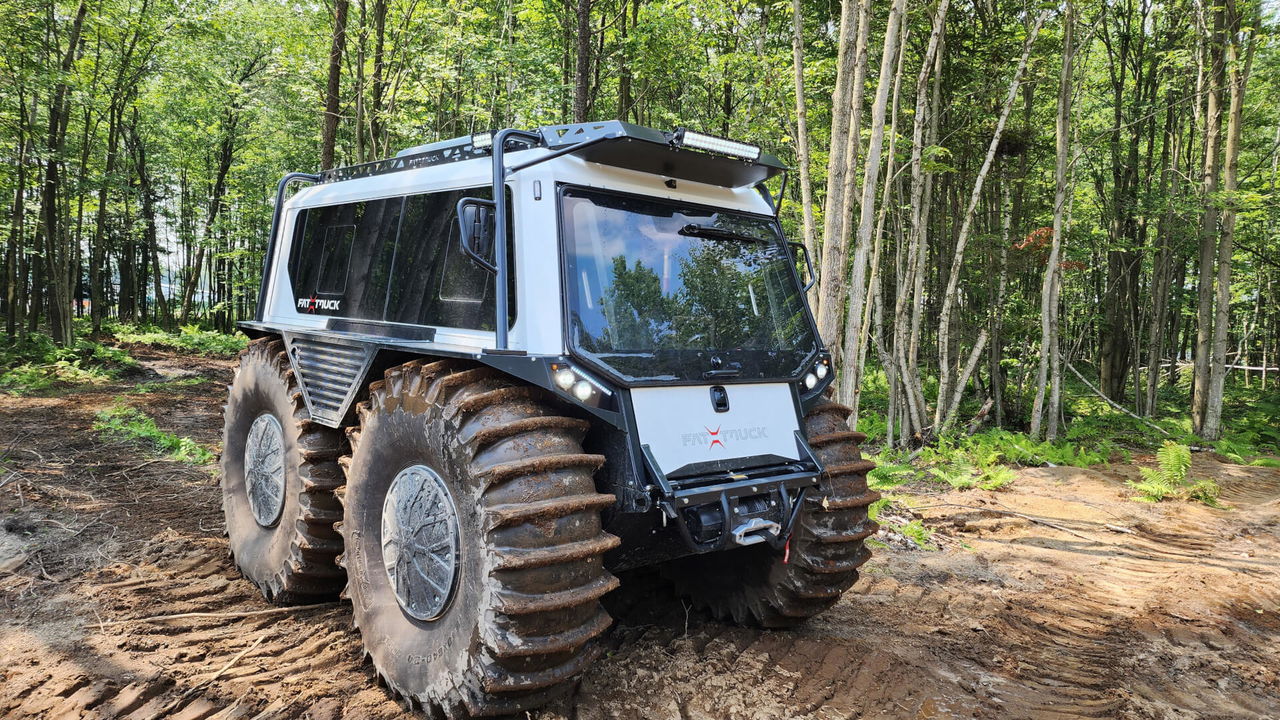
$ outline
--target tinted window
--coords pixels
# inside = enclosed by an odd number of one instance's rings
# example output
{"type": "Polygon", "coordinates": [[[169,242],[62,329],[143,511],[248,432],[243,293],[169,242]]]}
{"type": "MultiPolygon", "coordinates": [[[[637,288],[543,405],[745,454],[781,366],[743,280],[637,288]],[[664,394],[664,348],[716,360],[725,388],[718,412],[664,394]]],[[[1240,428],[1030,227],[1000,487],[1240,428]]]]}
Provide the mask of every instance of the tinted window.
{"type": "MultiPolygon", "coordinates": [[[[456,216],[457,202],[465,196],[488,198],[491,192],[488,187],[417,195],[309,209],[300,214],[289,266],[298,311],[356,319],[486,330],[494,329],[493,277],[463,254],[460,248],[456,216]]],[[[514,320],[514,254],[508,242],[512,288],[509,312],[514,320]]],[[[508,237],[513,236],[509,222],[508,237]]]]}
{"type": "Polygon", "coordinates": [[[791,258],[774,219],[695,205],[568,187],[562,192],[561,207],[565,244],[572,341],[575,347],[630,379],[703,379],[707,370],[737,368],[740,377],[777,378],[792,376],[817,348],[791,258]]]}
{"type": "Polygon", "coordinates": [[[299,235],[292,250],[290,271],[297,309],[302,312],[365,319],[381,320],[385,310],[388,286],[395,249],[402,198],[394,198],[303,210],[299,219],[299,235]]]}

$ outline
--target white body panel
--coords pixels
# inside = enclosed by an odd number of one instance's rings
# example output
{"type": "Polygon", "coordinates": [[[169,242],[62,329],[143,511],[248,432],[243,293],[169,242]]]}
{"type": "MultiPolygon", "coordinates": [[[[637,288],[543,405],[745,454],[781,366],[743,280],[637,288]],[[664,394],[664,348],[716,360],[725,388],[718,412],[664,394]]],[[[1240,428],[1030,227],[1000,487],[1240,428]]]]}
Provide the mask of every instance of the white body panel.
{"type": "Polygon", "coordinates": [[[773,454],[791,460],[800,460],[795,434],[800,425],[790,387],[783,383],[724,385],[729,399],[729,410],[717,413],[712,405],[709,386],[687,386],[635,388],[631,393],[640,443],[647,444],[662,471],[670,474],[689,464],[773,454]]]}
{"type": "MultiPolygon", "coordinates": [[[[511,191],[515,254],[508,259],[516,282],[516,317],[509,336],[509,348],[542,355],[565,354],[557,189],[559,183],[614,190],[762,214],[772,214],[767,202],[752,188],[734,189],[680,180],[675,189],[665,186],[666,177],[587,162],[570,155],[557,158],[511,175],[506,182],[511,191]]],[[[282,329],[323,329],[329,316],[299,313],[287,269],[297,219],[301,209],[358,201],[490,185],[493,165],[488,157],[306,187],[286,202],[272,264],[262,321],[282,329]]],[[[419,346],[424,353],[445,345],[452,351],[479,351],[494,347],[495,333],[475,330],[436,327],[435,342],[397,341],[404,346],[419,346]]],[[[523,163],[550,152],[542,148],[508,153],[508,165],[523,163]]]]}

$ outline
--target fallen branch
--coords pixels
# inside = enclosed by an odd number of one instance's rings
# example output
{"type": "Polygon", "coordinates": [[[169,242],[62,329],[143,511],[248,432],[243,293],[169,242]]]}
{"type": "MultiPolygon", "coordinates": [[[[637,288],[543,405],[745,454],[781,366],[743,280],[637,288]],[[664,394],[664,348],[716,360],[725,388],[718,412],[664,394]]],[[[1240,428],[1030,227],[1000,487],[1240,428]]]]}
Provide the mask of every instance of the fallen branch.
{"type": "Polygon", "coordinates": [[[1133,529],[1111,524],[1104,524],[1104,526],[1107,530],[1118,533],[1131,534],[1137,534],[1133,529]]]}
{"type": "Polygon", "coordinates": [[[912,508],[918,510],[942,507],[952,507],[983,512],[988,512],[1016,517],[1063,532],[1088,541],[1095,541],[1094,539],[1063,526],[1032,516],[1009,510],[1002,510],[986,507],[969,506],[952,503],[937,503],[937,504],[912,508]]]}
{"type": "Polygon", "coordinates": [[[193,686],[167,705],[152,717],[164,717],[181,707],[187,700],[201,689],[215,681],[238,662],[258,647],[266,638],[268,633],[264,632],[249,646],[233,657],[211,677],[193,686]]]}
{"type": "Polygon", "coordinates": [[[1083,377],[1070,363],[1065,363],[1070,371],[1082,382],[1099,397],[1114,408],[1160,432],[1167,436],[1172,437],[1171,433],[1126,409],[1109,398],[1096,387],[1083,377]]]}
{"type": "Polygon", "coordinates": [[[112,621],[102,624],[106,626],[110,626],[134,623],[151,622],[165,622],[178,619],[199,618],[241,618],[280,614],[326,607],[336,607],[338,602],[327,602],[314,604],[273,608],[261,610],[218,613],[204,612],[195,612],[153,616],[112,621]]]}
{"type": "Polygon", "coordinates": [[[121,475],[138,470],[142,468],[155,463],[167,461],[167,458],[159,458],[148,460],[135,466],[112,472],[105,475],[104,477],[111,477],[121,475]]]}
{"type": "Polygon", "coordinates": [[[969,422],[966,429],[966,433],[971,436],[974,435],[984,422],[987,416],[994,405],[994,398],[990,396],[988,397],[978,412],[969,422]]]}

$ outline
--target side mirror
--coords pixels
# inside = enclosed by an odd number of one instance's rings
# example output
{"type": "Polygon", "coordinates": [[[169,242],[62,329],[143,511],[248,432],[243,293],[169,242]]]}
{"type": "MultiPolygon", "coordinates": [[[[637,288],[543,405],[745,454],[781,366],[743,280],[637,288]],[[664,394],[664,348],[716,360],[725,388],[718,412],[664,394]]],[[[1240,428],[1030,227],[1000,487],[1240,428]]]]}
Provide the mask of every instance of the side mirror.
{"type": "Polygon", "coordinates": [[[465,196],[457,203],[457,215],[459,226],[459,237],[462,250],[472,260],[490,273],[497,274],[497,268],[490,259],[493,255],[495,230],[495,204],[490,200],[465,196]]]}

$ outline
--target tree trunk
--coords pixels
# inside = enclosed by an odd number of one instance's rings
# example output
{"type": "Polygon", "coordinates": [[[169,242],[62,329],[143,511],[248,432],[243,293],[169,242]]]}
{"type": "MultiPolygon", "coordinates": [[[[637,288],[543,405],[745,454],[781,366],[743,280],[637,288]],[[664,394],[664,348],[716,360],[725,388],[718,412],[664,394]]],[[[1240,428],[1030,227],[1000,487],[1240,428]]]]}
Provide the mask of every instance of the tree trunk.
{"type": "MultiPolygon", "coordinates": [[[[856,26],[857,36],[847,70],[844,63],[838,68],[837,93],[841,82],[850,82],[845,101],[833,100],[833,119],[821,265],[817,324],[820,335],[834,355],[838,356],[841,346],[839,333],[844,301],[844,273],[846,265],[846,242],[851,209],[852,179],[860,144],[861,105],[864,91],[871,0],[857,0],[859,11],[856,26]]],[[[853,0],[846,0],[846,8],[853,0]]]]}
{"type": "Polygon", "coordinates": [[[591,20],[592,0],[577,0],[575,13],[576,27],[576,46],[574,83],[573,122],[586,122],[589,114],[591,52],[591,20]]]}
{"type": "MultiPolygon", "coordinates": [[[[339,121],[342,58],[346,42],[346,28],[349,0],[336,0],[334,26],[329,56],[328,73],[325,96],[325,105],[322,132],[320,159],[321,169],[327,169],[334,167],[336,138],[339,121]]],[[[184,320],[189,301],[184,296],[184,320]]]]}
{"type": "Polygon", "coordinates": [[[1222,433],[1221,420],[1226,371],[1229,328],[1231,316],[1231,281],[1237,208],[1238,170],[1244,97],[1255,49],[1258,23],[1252,22],[1248,33],[1247,48],[1241,58],[1242,18],[1238,0],[1228,0],[1227,6],[1230,17],[1227,45],[1227,64],[1229,100],[1228,120],[1223,183],[1226,199],[1221,221],[1221,238],[1218,247],[1214,330],[1212,337],[1212,363],[1203,424],[1200,434],[1205,440],[1218,440],[1222,433]]]}
{"type": "Polygon", "coordinates": [[[113,182],[118,151],[120,130],[120,110],[114,101],[108,111],[108,138],[102,180],[98,190],[98,207],[95,220],[95,226],[90,257],[90,288],[91,306],[90,310],[92,327],[95,335],[101,332],[101,322],[106,310],[106,305],[103,287],[106,274],[106,237],[105,230],[108,213],[108,199],[113,182]]]}
{"type": "MultiPolygon", "coordinates": [[[[873,103],[871,129],[863,173],[860,212],[854,251],[854,260],[849,282],[849,306],[842,353],[844,359],[837,396],[841,402],[856,403],[854,397],[861,381],[864,309],[867,299],[867,267],[875,218],[875,200],[879,185],[879,175],[885,130],[888,100],[893,78],[900,78],[900,73],[894,73],[901,23],[906,4],[906,0],[894,0],[889,12],[886,28],[876,95],[873,103]]],[[[852,419],[852,426],[856,427],[856,409],[852,419]]]]}
{"type": "Polygon", "coordinates": [[[1202,182],[1204,203],[1201,220],[1198,277],[1197,314],[1192,402],[1192,430],[1197,434],[1203,433],[1207,408],[1210,374],[1214,294],[1215,260],[1218,232],[1217,196],[1219,179],[1222,86],[1225,69],[1223,29],[1224,11],[1220,6],[1214,9],[1214,29],[1209,46],[1212,68],[1209,73],[1209,87],[1205,120],[1204,160],[1202,182]]]}
{"type": "Polygon", "coordinates": [[[1041,287],[1041,337],[1039,362],[1037,371],[1036,392],[1031,415],[1030,434],[1033,439],[1040,439],[1044,404],[1050,367],[1058,343],[1052,319],[1056,313],[1055,290],[1058,283],[1062,237],[1066,229],[1065,216],[1068,193],[1067,170],[1069,162],[1074,61],[1075,52],[1074,37],[1074,5],[1068,0],[1065,6],[1063,23],[1064,44],[1057,105],[1058,109],[1055,129],[1056,151],[1055,176],[1055,195],[1053,221],[1053,237],[1041,287]]]}
{"type": "Polygon", "coordinates": [[[22,310],[19,306],[21,299],[18,288],[20,282],[25,282],[25,273],[19,278],[19,262],[23,241],[27,161],[27,116],[23,88],[19,87],[17,91],[18,97],[16,176],[9,236],[6,252],[5,275],[6,330],[10,343],[16,341],[18,330],[22,323],[22,310]]]}
{"type": "Polygon", "coordinates": [[[50,335],[56,344],[67,346],[73,342],[71,285],[69,276],[71,251],[60,222],[58,199],[61,189],[61,168],[68,118],[68,79],[80,44],[81,32],[87,11],[86,3],[81,0],[69,34],[66,50],[60,61],[60,73],[52,94],[48,114],[48,132],[41,204],[41,212],[45,259],[45,280],[48,286],[47,299],[50,335]]]}
{"type": "MultiPolygon", "coordinates": [[[[800,182],[803,237],[804,245],[810,256],[815,257],[817,253],[813,211],[813,195],[810,171],[810,145],[805,94],[804,71],[803,17],[801,0],[792,0],[793,26],[793,60],[796,115],[796,141],[799,184],[800,182]]],[[[629,80],[629,74],[624,74],[623,79],[629,80]]],[[[816,293],[812,293],[811,301],[816,298],[816,293]]]]}
{"type": "Polygon", "coordinates": [[[135,109],[131,131],[131,135],[135,169],[137,175],[143,225],[144,251],[148,254],[154,297],[155,316],[159,318],[162,327],[171,327],[172,320],[163,290],[161,266],[159,256],[159,247],[157,213],[155,207],[155,194],[147,164],[146,147],[137,127],[137,113],[135,109]]]}

